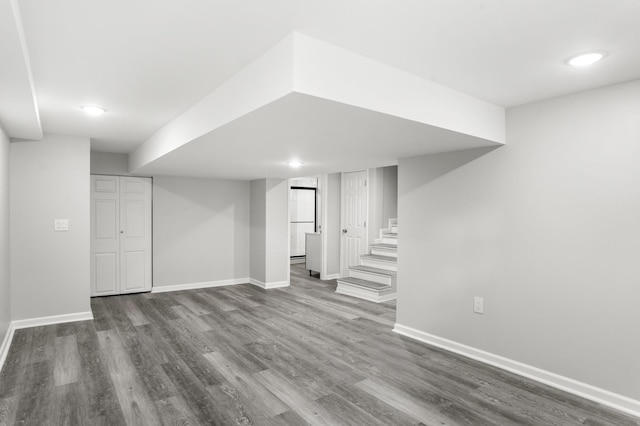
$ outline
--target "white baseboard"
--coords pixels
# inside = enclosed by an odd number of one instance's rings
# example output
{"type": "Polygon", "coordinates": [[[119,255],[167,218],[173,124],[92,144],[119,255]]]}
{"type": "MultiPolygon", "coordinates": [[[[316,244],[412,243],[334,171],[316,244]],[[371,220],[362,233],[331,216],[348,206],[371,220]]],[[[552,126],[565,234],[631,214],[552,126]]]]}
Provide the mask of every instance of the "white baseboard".
{"type": "Polygon", "coordinates": [[[336,289],[336,293],[350,296],[373,302],[380,303],[391,300],[396,299],[397,295],[395,292],[381,295],[376,295],[369,291],[357,287],[341,285],[339,282],[336,289]]]}
{"type": "Polygon", "coordinates": [[[11,343],[15,332],[15,328],[12,323],[10,323],[2,343],[0,347],[0,371],[1,371],[8,354],[11,343]]]}
{"type": "Polygon", "coordinates": [[[7,357],[12,340],[16,330],[26,328],[27,328],[79,321],[93,320],[93,315],[91,311],[87,312],[83,312],[45,317],[17,320],[11,322],[1,346],[0,347],[0,370],[1,370],[7,357]]]}
{"type": "Polygon", "coordinates": [[[12,321],[12,326],[16,329],[29,328],[31,327],[42,326],[79,321],[93,320],[93,315],[91,311],[86,312],[80,312],[76,313],[52,316],[18,320],[12,321]]]}
{"type": "Polygon", "coordinates": [[[289,281],[273,282],[265,283],[261,281],[251,278],[249,280],[250,285],[251,284],[257,286],[264,289],[271,289],[278,288],[287,287],[290,285],[289,281]]]}
{"type": "Polygon", "coordinates": [[[325,280],[334,280],[342,277],[340,273],[336,273],[334,274],[328,274],[325,276],[325,280]]]}
{"type": "Polygon", "coordinates": [[[187,290],[198,289],[231,285],[244,284],[249,283],[249,278],[237,278],[233,279],[230,279],[214,281],[193,283],[178,284],[174,285],[162,286],[153,286],[151,292],[153,293],[157,293],[178,291],[187,290]]]}
{"type": "Polygon", "coordinates": [[[635,416],[640,416],[640,401],[603,389],[554,373],[494,354],[446,339],[406,326],[396,323],[394,329],[397,333],[414,339],[467,357],[502,369],[576,395],[602,404],[635,416]]]}

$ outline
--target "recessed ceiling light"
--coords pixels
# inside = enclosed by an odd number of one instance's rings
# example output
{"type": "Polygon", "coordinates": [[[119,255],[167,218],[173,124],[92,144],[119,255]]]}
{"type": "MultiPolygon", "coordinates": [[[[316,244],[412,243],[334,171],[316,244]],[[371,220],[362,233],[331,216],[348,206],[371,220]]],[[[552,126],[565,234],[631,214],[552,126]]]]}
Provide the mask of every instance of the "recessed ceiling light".
{"type": "Polygon", "coordinates": [[[292,161],[288,161],[287,164],[288,165],[293,168],[297,168],[301,166],[302,166],[303,163],[301,161],[295,160],[290,160],[292,161]]]}
{"type": "Polygon", "coordinates": [[[589,53],[582,54],[569,58],[567,61],[568,64],[574,67],[586,67],[594,64],[602,59],[606,56],[606,52],[591,52],[589,53]]]}
{"type": "Polygon", "coordinates": [[[84,112],[89,115],[96,116],[100,115],[106,112],[106,109],[102,107],[96,106],[84,105],[86,106],[81,106],[80,109],[84,112]]]}

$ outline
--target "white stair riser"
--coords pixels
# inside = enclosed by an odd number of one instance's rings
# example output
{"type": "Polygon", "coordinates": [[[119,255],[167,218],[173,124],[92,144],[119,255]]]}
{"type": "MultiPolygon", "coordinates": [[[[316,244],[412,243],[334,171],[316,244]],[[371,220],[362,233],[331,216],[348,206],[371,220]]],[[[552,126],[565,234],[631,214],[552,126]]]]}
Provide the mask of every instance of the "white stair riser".
{"type": "Polygon", "coordinates": [[[397,249],[371,247],[371,251],[370,249],[371,254],[381,255],[391,257],[397,258],[397,249]]]}
{"type": "Polygon", "coordinates": [[[349,275],[354,278],[358,278],[375,282],[384,284],[393,285],[395,280],[394,277],[380,275],[369,273],[365,271],[355,270],[350,270],[349,275]]]}
{"type": "Polygon", "coordinates": [[[348,282],[340,281],[342,280],[337,280],[338,287],[344,288],[348,288],[359,289],[357,290],[369,293],[378,295],[387,294],[395,291],[393,287],[388,287],[381,289],[376,289],[359,286],[348,282]]]}
{"type": "Polygon", "coordinates": [[[396,225],[394,225],[390,227],[391,231],[391,232],[396,233],[398,232],[398,226],[396,225]]]}
{"type": "Polygon", "coordinates": [[[362,258],[360,263],[364,266],[368,266],[388,270],[393,271],[397,271],[397,264],[392,262],[375,259],[367,258],[362,258]]]}
{"type": "Polygon", "coordinates": [[[379,238],[374,240],[374,244],[389,244],[397,246],[398,245],[398,241],[397,237],[395,238],[385,237],[381,237],[379,238]]]}
{"type": "Polygon", "coordinates": [[[336,290],[337,293],[355,297],[377,303],[380,303],[385,301],[392,300],[396,298],[396,292],[388,292],[384,294],[379,294],[376,292],[371,292],[360,288],[347,285],[341,285],[339,284],[336,290]]]}

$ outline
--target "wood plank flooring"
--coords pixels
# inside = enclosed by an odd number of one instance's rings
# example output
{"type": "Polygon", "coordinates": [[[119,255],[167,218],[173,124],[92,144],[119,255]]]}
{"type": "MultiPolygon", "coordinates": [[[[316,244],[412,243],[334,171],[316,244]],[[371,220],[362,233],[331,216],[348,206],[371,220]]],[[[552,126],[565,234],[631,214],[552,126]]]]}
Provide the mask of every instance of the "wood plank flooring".
{"type": "Polygon", "coordinates": [[[243,285],[168,293],[131,295],[91,299],[95,320],[18,330],[0,378],[0,425],[26,424],[35,425],[359,425],[640,425],[640,420],[554,389],[392,333],[395,317],[395,303],[374,304],[334,293],[336,282],[323,282],[309,276],[301,265],[294,265],[291,288],[265,291],[250,285],[243,285]]]}

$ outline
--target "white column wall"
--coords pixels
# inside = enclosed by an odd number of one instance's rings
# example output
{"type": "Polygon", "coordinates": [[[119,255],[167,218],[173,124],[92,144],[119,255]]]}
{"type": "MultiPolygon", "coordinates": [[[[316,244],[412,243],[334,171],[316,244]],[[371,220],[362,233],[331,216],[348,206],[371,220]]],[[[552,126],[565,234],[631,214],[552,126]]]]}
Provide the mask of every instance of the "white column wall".
{"type": "Polygon", "coordinates": [[[11,284],[12,320],[30,319],[53,316],[82,314],[90,313],[90,256],[90,227],[90,138],[46,135],[42,141],[26,142],[14,142],[10,144],[10,156],[11,284]],[[54,219],[69,219],[69,232],[54,232],[54,219]]]}

